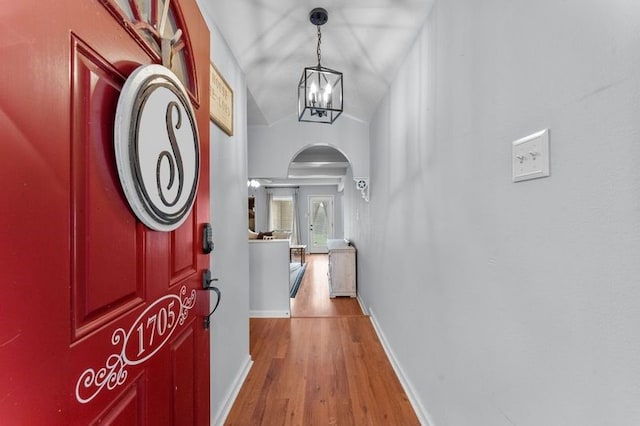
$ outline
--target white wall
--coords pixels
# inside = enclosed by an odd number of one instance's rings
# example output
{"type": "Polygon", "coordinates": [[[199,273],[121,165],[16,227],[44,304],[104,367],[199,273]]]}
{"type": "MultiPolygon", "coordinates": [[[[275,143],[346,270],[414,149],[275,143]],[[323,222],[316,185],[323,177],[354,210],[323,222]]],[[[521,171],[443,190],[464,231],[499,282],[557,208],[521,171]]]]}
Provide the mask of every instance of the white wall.
{"type": "Polygon", "coordinates": [[[386,338],[415,397],[423,420],[441,426],[640,425],[640,167],[636,166],[640,148],[640,3],[632,1],[522,0],[439,0],[371,125],[371,200],[367,210],[371,217],[350,230],[359,250],[359,293],[386,338]],[[511,142],[547,127],[551,132],[551,177],[519,183],[511,183],[511,142]]]}
{"type": "Polygon", "coordinates": [[[353,119],[344,114],[332,125],[303,122],[298,122],[295,115],[269,126],[248,126],[249,142],[248,171],[250,177],[286,178],[290,161],[305,148],[314,145],[329,145],[341,151],[350,162],[356,177],[369,177],[369,129],[368,124],[353,119]]]}
{"type": "Polygon", "coordinates": [[[250,317],[290,318],[290,269],[289,265],[290,251],[289,240],[253,240],[249,241],[250,263],[250,317]]]}
{"type": "MultiPolygon", "coordinates": [[[[211,331],[211,424],[221,424],[250,364],[249,347],[249,255],[247,235],[248,220],[247,213],[247,160],[246,85],[245,78],[236,60],[212,20],[207,18],[207,22],[211,33],[211,59],[233,90],[234,98],[234,135],[230,138],[211,121],[211,217],[214,234],[215,249],[211,256],[211,270],[213,276],[219,278],[218,286],[222,292],[222,302],[213,317],[211,331]]],[[[200,6],[206,18],[207,7],[204,1],[200,1],[200,6]]]]}

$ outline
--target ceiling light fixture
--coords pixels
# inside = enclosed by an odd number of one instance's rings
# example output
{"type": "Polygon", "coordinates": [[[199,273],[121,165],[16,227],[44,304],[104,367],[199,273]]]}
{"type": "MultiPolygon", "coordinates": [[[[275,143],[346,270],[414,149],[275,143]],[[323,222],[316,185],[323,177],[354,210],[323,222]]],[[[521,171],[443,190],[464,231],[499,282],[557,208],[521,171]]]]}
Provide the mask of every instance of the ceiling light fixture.
{"type": "Polygon", "coordinates": [[[328,20],[328,12],[322,8],[315,8],[310,12],[309,17],[310,22],[317,27],[317,66],[306,67],[303,72],[298,87],[298,121],[315,122],[332,124],[343,111],[343,73],[321,66],[321,28],[328,20]]]}

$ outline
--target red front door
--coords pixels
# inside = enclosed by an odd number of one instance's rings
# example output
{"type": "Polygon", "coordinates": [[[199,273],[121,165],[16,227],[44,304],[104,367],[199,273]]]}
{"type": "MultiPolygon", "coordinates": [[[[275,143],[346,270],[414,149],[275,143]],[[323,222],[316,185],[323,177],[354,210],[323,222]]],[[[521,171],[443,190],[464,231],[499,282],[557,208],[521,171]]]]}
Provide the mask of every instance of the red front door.
{"type": "Polygon", "coordinates": [[[203,314],[208,306],[201,276],[209,261],[202,251],[202,227],[209,219],[209,120],[208,107],[209,33],[194,0],[171,0],[164,36],[182,32],[174,41],[171,67],[183,81],[194,109],[200,138],[200,178],[195,204],[186,221],[174,232],[155,232],[144,226],[132,213],[119,182],[113,143],[113,125],[119,94],[129,74],[142,64],[162,63],[161,42],[157,29],[166,0],[71,0],[41,1],[3,1],[0,24],[4,36],[0,46],[0,188],[2,212],[0,218],[0,423],[8,425],[133,424],[160,425],[209,424],[209,332],[203,327],[203,314]]]}

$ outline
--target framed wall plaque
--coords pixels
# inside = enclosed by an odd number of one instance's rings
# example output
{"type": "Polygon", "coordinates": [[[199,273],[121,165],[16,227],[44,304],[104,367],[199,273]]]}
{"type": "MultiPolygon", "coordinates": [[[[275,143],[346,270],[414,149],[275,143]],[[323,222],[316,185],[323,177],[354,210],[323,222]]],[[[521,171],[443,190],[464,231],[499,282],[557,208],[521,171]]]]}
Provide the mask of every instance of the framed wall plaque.
{"type": "Polygon", "coordinates": [[[210,64],[210,116],[214,123],[230,136],[233,136],[233,91],[214,65],[210,64]]]}

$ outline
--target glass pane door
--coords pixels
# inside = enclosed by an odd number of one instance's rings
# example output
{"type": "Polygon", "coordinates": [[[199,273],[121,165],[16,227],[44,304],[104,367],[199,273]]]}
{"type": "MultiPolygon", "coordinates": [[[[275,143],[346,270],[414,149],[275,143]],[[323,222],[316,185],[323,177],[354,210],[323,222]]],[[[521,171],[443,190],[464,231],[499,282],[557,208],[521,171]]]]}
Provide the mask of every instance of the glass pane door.
{"type": "Polygon", "coordinates": [[[333,196],[309,196],[309,226],[308,251],[311,253],[325,253],[328,251],[327,246],[327,240],[333,237],[333,196]]]}

